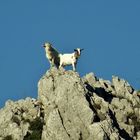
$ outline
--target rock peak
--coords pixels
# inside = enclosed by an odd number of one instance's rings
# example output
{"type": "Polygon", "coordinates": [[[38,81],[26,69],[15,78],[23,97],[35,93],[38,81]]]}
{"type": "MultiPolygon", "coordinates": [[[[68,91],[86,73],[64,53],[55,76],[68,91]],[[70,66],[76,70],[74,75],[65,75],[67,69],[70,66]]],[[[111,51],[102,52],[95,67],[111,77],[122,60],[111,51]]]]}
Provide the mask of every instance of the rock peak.
{"type": "Polygon", "coordinates": [[[112,77],[112,82],[98,78],[92,73],[90,73],[81,78],[78,73],[70,70],[66,72],[63,68],[59,70],[55,68],[52,68],[46,72],[38,82],[38,99],[27,98],[24,100],[20,100],[16,102],[11,101],[7,101],[5,107],[0,110],[0,139],[6,139],[10,138],[14,140],[30,140],[34,139],[39,140],[102,140],[118,140],[122,139],[132,140],[136,140],[140,139],[140,99],[138,95],[136,90],[134,90],[128,82],[115,76],[112,77]]]}

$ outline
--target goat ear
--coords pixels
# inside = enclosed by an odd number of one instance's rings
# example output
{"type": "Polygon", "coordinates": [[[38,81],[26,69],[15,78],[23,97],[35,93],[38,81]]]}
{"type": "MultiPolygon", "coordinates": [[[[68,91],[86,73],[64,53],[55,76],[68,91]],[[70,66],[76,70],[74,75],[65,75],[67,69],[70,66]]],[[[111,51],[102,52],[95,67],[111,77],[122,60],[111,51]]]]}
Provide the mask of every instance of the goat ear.
{"type": "Polygon", "coordinates": [[[85,49],[80,49],[80,51],[83,51],[85,49]]]}
{"type": "Polygon", "coordinates": [[[75,49],[73,50],[77,52],[77,50],[75,49]]]}

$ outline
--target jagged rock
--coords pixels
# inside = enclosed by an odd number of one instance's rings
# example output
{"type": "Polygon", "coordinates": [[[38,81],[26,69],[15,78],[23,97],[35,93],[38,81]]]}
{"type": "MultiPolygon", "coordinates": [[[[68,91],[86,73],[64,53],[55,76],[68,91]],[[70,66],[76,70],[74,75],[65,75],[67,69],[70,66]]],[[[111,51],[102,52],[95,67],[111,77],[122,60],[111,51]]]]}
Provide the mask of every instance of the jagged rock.
{"type": "Polygon", "coordinates": [[[87,74],[82,79],[77,72],[71,71],[65,71],[62,67],[62,69],[51,68],[44,75],[38,82],[38,99],[34,99],[28,98],[14,102],[10,100],[6,102],[5,107],[0,110],[0,140],[140,140],[140,100],[138,92],[133,89],[128,82],[115,76],[112,77],[112,82],[98,78],[92,73],[87,74]]]}
{"type": "Polygon", "coordinates": [[[42,135],[43,140],[50,139],[64,140],[77,139],[86,139],[89,137],[90,133],[88,129],[88,126],[93,122],[93,118],[94,114],[89,106],[89,104],[85,97],[85,93],[86,93],[84,86],[78,74],[72,71],[64,71],[66,72],[56,70],[56,71],[52,73],[52,72],[46,74],[40,81],[38,86],[39,88],[39,99],[45,107],[45,112],[47,112],[45,116],[45,124],[43,136],[42,135]]]}
{"type": "MultiPolygon", "coordinates": [[[[0,140],[24,140],[22,139],[27,140],[29,136],[31,136],[30,137],[34,135],[34,130],[38,131],[40,130],[33,127],[34,122],[36,124],[40,123],[41,121],[40,111],[41,107],[36,99],[27,98],[24,100],[20,100],[16,102],[10,101],[12,100],[7,101],[4,108],[0,110],[0,140]],[[38,120],[37,121],[37,122],[34,121],[38,120]],[[40,122],[39,121],[40,119],[40,122]]],[[[39,134],[37,135],[41,137],[41,133],[37,133],[39,134]]],[[[43,128],[43,125],[42,126],[43,128]]]]}

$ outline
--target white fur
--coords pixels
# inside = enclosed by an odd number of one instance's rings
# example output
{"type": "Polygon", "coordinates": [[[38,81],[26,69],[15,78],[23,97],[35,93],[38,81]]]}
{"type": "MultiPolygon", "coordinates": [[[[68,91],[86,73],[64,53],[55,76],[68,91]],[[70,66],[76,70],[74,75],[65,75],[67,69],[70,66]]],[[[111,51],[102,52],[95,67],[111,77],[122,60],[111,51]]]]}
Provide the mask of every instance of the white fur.
{"type": "Polygon", "coordinates": [[[80,57],[82,49],[79,48],[75,49],[75,52],[68,54],[60,54],[55,48],[54,49],[50,43],[45,43],[43,47],[44,47],[46,52],[46,56],[48,59],[51,65],[51,66],[55,66],[54,65],[60,68],[63,66],[72,65],[74,71],[76,71],[76,65],[79,57],[80,57]]]}
{"type": "Polygon", "coordinates": [[[74,71],[76,71],[76,66],[78,59],[81,53],[81,52],[80,48],[75,49],[78,51],[79,55],[77,56],[76,57],[76,52],[69,54],[59,54],[60,59],[60,63],[59,68],[63,67],[61,66],[72,65],[74,71]]]}

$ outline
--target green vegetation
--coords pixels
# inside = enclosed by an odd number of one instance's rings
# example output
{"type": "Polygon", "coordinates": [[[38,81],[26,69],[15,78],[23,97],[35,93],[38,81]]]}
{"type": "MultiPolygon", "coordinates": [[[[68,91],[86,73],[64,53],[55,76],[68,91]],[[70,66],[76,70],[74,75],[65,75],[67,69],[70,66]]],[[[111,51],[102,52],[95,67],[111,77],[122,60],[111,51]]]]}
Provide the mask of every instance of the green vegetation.
{"type": "Polygon", "coordinates": [[[4,137],[3,140],[13,140],[12,135],[7,135],[9,136],[4,137]]]}
{"type": "Polygon", "coordinates": [[[40,118],[36,118],[34,121],[26,120],[26,122],[29,122],[30,126],[29,128],[30,132],[28,132],[26,136],[25,135],[24,140],[41,140],[41,137],[43,128],[43,124],[44,124],[40,118]]]}

